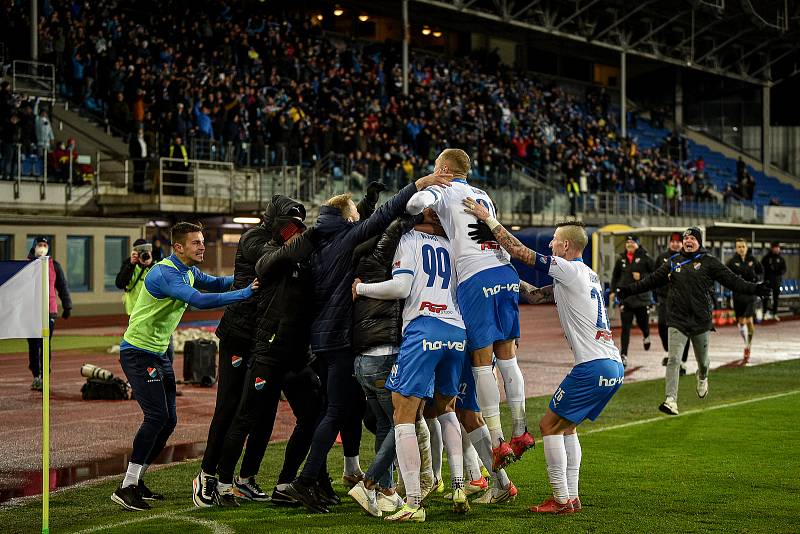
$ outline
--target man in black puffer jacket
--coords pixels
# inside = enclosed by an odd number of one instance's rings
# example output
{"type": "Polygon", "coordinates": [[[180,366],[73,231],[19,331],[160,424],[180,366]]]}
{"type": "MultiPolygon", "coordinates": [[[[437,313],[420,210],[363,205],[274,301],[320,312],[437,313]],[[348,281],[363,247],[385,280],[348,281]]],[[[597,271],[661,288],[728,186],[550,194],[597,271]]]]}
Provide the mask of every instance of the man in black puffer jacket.
{"type": "MultiPolygon", "coordinates": [[[[250,364],[254,333],[253,322],[257,312],[259,294],[249,299],[227,306],[216,332],[220,340],[219,347],[220,352],[216,404],[209,430],[200,473],[193,483],[193,501],[197,507],[213,506],[216,483],[216,475],[225,437],[235,416],[244,388],[245,375],[250,364]]],[[[304,219],[306,214],[303,205],[276,194],[266,205],[261,224],[245,232],[240,238],[235,257],[233,290],[248,287],[256,278],[255,266],[262,254],[262,250],[272,237],[272,227],[278,215],[295,216],[304,219]]],[[[244,465],[260,465],[262,458],[255,454],[266,446],[266,433],[258,432],[251,437],[251,446],[261,439],[262,444],[246,448],[244,465]]]]}
{"type": "MultiPolygon", "coordinates": [[[[625,244],[625,250],[618,257],[613,271],[611,284],[612,288],[630,284],[639,280],[654,270],[652,259],[641,245],[636,235],[628,235],[625,244]]],[[[627,357],[632,325],[635,317],[636,322],[643,334],[644,350],[650,350],[650,337],[648,307],[651,301],[650,292],[646,292],[638,295],[632,295],[620,300],[620,306],[622,327],[620,355],[622,359],[623,366],[627,366],[627,357]]],[[[613,302],[614,294],[609,295],[609,302],[613,302]]]]}
{"type": "Polygon", "coordinates": [[[766,295],[770,289],[767,285],[748,282],[736,275],[702,247],[702,234],[700,228],[692,227],[683,232],[683,250],[638,282],[616,289],[620,298],[668,285],[669,358],[666,375],[666,399],[658,408],[669,415],[678,415],[677,401],[680,355],[686,343],[690,338],[698,365],[696,390],[699,397],[704,398],[708,391],[709,358],[708,353],[709,333],[713,326],[712,319],[713,301],[710,291],[716,281],[737,293],[766,295]]]}
{"type": "Polygon", "coordinates": [[[315,354],[327,363],[327,406],[326,413],[316,430],[310,454],[299,477],[287,489],[288,493],[312,511],[319,512],[320,508],[312,487],[339,432],[342,436],[345,462],[345,475],[358,479],[363,476],[358,460],[365,400],[363,391],[354,376],[354,354],[351,343],[352,319],[352,281],[355,277],[352,264],[352,254],[359,244],[383,232],[393,220],[405,212],[405,205],[417,191],[433,185],[449,186],[453,175],[438,174],[426,176],[405,187],[365,220],[361,220],[350,194],[332,197],[322,208],[315,228],[319,236],[319,244],[312,257],[312,272],[315,291],[316,317],[312,326],[311,345],[315,354]]]}
{"type": "MultiPolygon", "coordinates": [[[[654,291],[657,300],[658,328],[659,334],[664,351],[668,353],[668,309],[667,302],[669,290],[667,286],[662,286],[654,291]]],[[[668,249],[657,256],[655,260],[654,270],[665,263],[669,262],[672,257],[680,253],[682,246],[682,236],[680,232],[671,233],[668,249]]],[[[689,346],[688,341],[683,351],[680,373],[683,376],[686,372],[686,363],[688,358],[689,346]]],[[[662,365],[667,366],[669,357],[665,356],[662,360],[662,365]]]]}
{"type": "Polygon", "coordinates": [[[221,506],[238,506],[233,490],[233,483],[241,495],[252,499],[263,494],[255,482],[260,463],[242,463],[239,477],[234,481],[234,471],[246,439],[248,443],[247,452],[255,448],[252,458],[261,458],[272,432],[282,389],[298,421],[287,446],[283,470],[278,479],[278,486],[293,480],[307,453],[322,407],[322,389],[318,376],[308,367],[310,330],[313,311],[308,304],[313,296],[310,259],[314,242],[300,234],[305,228],[299,213],[305,214],[304,206],[286,197],[276,195],[271,202],[275,208],[271,239],[264,247],[255,268],[263,292],[259,291],[256,317],[255,340],[240,402],[234,421],[226,435],[219,465],[219,495],[217,501],[221,506]],[[257,433],[259,439],[250,442],[257,433]],[[260,439],[262,431],[267,439],[260,439]]]}

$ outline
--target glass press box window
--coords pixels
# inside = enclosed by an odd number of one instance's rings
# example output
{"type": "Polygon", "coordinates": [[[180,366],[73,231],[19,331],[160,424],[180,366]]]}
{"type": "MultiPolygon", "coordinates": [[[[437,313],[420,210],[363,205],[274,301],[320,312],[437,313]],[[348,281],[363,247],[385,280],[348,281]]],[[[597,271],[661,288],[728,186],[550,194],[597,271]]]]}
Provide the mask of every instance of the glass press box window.
{"type": "Polygon", "coordinates": [[[119,271],[123,261],[127,258],[130,252],[129,247],[129,238],[117,236],[106,236],[104,244],[105,251],[104,262],[104,289],[113,291],[117,289],[115,285],[116,276],[119,271]]]}
{"type": "Polygon", "coordinates": [[[67,257],[66,274],[71,292],[88,292],[91,288],[91,273],[92,271],[91,258],[92,237],[88,236],[67,236],[67,257]]]}

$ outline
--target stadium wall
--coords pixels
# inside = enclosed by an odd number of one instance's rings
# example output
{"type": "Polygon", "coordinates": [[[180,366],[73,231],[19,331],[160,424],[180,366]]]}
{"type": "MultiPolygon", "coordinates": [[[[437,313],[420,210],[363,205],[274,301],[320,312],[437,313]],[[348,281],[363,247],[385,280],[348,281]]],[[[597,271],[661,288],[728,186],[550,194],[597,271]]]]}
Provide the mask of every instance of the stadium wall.
{"type": "Polygon", "coordinates": [[[114,280],[123,260],[129,255],[133,241],[144,235],[145,220],[135,219],[107,219],[103,218],[15,216],[5,215],[0,217],[0,259],[27,259],[34,237],[44,235],[51,239],[51,256],[61,264],[70,285],[74,315],[123,314],[122,292],[114,286],[114,280]]]}

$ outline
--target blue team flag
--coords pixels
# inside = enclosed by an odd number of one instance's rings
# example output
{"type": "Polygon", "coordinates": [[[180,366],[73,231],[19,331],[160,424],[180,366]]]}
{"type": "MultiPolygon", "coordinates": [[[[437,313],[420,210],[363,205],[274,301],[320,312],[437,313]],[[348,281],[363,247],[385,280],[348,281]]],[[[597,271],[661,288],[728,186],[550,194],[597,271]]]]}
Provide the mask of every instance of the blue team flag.
{"type": "Polygon", "coordinates": [[[44,257],[33,261],[0,261],[0,339],[17,338],[42,338],[44,328],[43,319],[43,307],[49,302],[43,270],[47,273],[48,265],[48,258],[44,257]]]}

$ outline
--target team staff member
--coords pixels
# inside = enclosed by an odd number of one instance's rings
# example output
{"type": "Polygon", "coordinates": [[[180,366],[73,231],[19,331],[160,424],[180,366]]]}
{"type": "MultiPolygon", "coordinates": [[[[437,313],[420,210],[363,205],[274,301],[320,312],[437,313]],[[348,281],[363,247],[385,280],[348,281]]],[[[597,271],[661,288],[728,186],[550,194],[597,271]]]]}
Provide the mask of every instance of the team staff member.
{"type": "MultiPolygon", "coordinates": [[[[625,244],[625,251],[620,254],[615,264],[612,276],[611,288],[615,288],[621,285],[627,285],[640,280],[654,270],[653,260],[641,246],[638,237],[634,235],[628,235],[625,244]]],[[[631,330],[634,318],[644,337],[643,342],[646,352],[651,346],[648,310],[651,300],[649,291],[638,295],[631,295],[624,299],[620,299],[621,320],[622,326],[620,355],[624,366],[627,366],[627,357],[631,330]]],[[[613,302],[615,294],[609,295],[609,302],[613,302]]]]}
{"type": "Polygon", "coordinates": [[[440,174],[426,176],[405,187],[363,221],[350,194],[332,197],[321,209],[316,226],[319,237],[319,244],[312,257],[312,273],[315,290],[316,317],[312,325],[311,346],[316,355],[327,363],[327,393],[328,403],[326,412],[315,432],[310,453],[299,478],[287,486],[287,493],[313,511],[319,511],[319,503],[312,486],[317,479],[338,433],[342,433],[346,474],[363,478],[358,458],[365,400],[363,391],[353,375],[355,355],[351,346],[352,324],[352,299],[351,282],[355,278],[352,263],[352,254],[359,244],[383,232],[393,220],[403,213],[407,202],[417,191],[433,185],[449,186],[452,176],[440,174]]]}
{"type": "MultiPolygon", "coordinates": [[[[58,306],[56,295],[61,299],[62,307],[62,318],[67,319],[71,316],[72,304],[71,297],[66,277],[60,263],[55,261],[51,255],[48,261],[49,275],[49,286],[48,290],[49,300],[49,332],[51,341],[56,319],[58,315],[58,306]]],[[[43,355],[43,342],[41,338],[28,338],[29,354],[29,368],[33,375],[31,390],[42,391],[43,355]]],[[[35,238],[33,246],[29,251],[28,260],[48,256],[50,252],[49,239],[45,236],[40,236],[35,238]]],[[[52,363],[52,342],[49,346],[50,350],[49,358],[52,363]]]]}
{"type": "MultiPolygon", "coordinates": [[[[219,493],[217,504],[224,506],[238,506],[232,487],[234,482],[241,495],[250,496],[252,488],[259,489],[254,479],[273,428],[281,392],[284,392],[297,420],[297,424],[286,449],[284,472],[292,473],[290,478],[278,479],[279,485],[292,481],[308,452],[322,406],[322,393],[319,378],[308,366],[308,349],[313,311],[308,305],[313,296],[310,259],[314,244],[313,231],[302,238],[305,227],[300,216],[283,215],[289,206],[303,207],[287,197],[273,198],[281,213],[276,219],[272,236],[255,268],[262,288],[256,297],[258,301],[255,342],[240,404],[234,421],[225,437],[222,455],[219,462],[219,493]],[[233,475],[246,438],[248,442],[247,450],[256,448],[258,463],[242,463],[239,477],[234,481],[233,475]],[[266,439],[251,443],[250,438],[257,432],[264,432],[266,439]]],[[[326,481],[331,483],[326,471],[321,471],[326,481]]]]}
{"type": "MultiPolygon", "coordinates": [[[[216,332],[220,340],[219,347],[220,352],[216,404],[209,430],[200,473],[193,483],[193,503],[199,507],[213,506],[216,481],[215,477],[226,434],[235,416],[244,388],[246,372],[250,365],[254,333],[253,322],[257,315],[258,295],[227,306],[216,332]]],[[[305,218],[305,210],[302,205],[276,194],[266,205],[261,224],[248,230],[240,238],[235,256],[233,289],[242,289],[251,285],[256,278],[255,265],[261,256],[264,247],[272,237],[272,228],[279,213],[291,217],[305,218]]],[[[267,438],[262,426],[250,437],[250,444],[245,451],[244,465],[261,465],[261,455],[254,457],[258,450],[264,450],[267,438]]],[[[259,488],[244,485],[241,489],[250,499],[264,500],[267,496],[259,488]]]]}
{"type": "MultiPolygon", "coordinates": [[[[756,297],[749,294],[734,293],[733,297],[734,309],[740,332],[745,342],[743,358],[743,363],[747,364],[750,358],[752,339],[754,332],[754,326],[753,319],[755,311],[756,297]]],[[[761,264],[749,253],[747,243],[744,238],[738,238],[735,243],[736,254],[725,264],[730,270],[748,282],[758,282],[763,270],[761,264]]]]}
{"type": "MultiPolygon", "coordinates": [[[[770,251],[762,258],[761,262],[764,273],[764,280],[769,286],[771,290],[771,308],[772,316],[776,321],[780,321],[778,314],[778,309],[780,288],[782,277],[787,271],[786,263],[780,252],[780,243],[772,242],[770,251]]],[[[770,299],[766,298],[763,301],[763,311],[766,318],[769,307],[768,303],[770,299]]]]}
{"type": "Polygon", "coordinates": [[[128,327],[120,345],[120,363],[136,398],[144,414],[144,419],[133,441],[133,448],[124,480],[111,496],[112,500],[127,509],[139,511],[151,508],[145,499],[157,499],[161,496],[151,492],[141,479],[147,468],[163,449],[177,422],[176,409],[176,385],[172,362],[166,354],[171,335],[180,322],[184,312],[189,305],[201,309],[215,308],[247,299],[259,285],[257,281],[245,288],[225,293],[233,283],[233,277],[213,277],[202,272],[195,266],[203,262],[205,249],[201,226],[181,221],[170,229],[173,254],[156,264],[145,277],[145,284],[131,315],[128,327]],[[202,294],[197,288],[209,292],[202,294]]]}
{"type": "MultiPolygon", "coordinates": [[[[668,301],[668,286],[663,286],[654,290],[657,300],[658,326],[659,334],[664,351],[668,353],[668,326],[667,322],[668,312],[667,299],[668,301]]],[[[669,261],[672,256],[679,254],[682,247],[682,237],[680,232],[675,232],[671,234],[667,250],[658,255],[654,263],[654,269],[669,261]]],[[[686,363],[688,358],[689,346],[688,341],[683,351],[680,373],[683,376],[686,372],[686,363]]],[[[666,366],[668,362],[668,357],[664,357],[661,365],[666,366]]]]}
{"type": "Polygon", "coordinates": [[[702,235],[699,228],[692,227],[683,232],[683,247],[681,253],[638,282],[617,289],[617,293],[621,298],[668,285],[669,360],[666,373],[666,399],[658,408],[668,415],[678,415],[678,404],[679,356],[687,340],[691,341],[698,364],[696,392],[700,398],[704,398],[708,391],[709,358],[708,354],[709,334],[712,327],[713,300],[710,292],[715,281],[741,294],[764,294],[770,289],[766,285],[747,282],[732,272],[702,246],[702,235]]]}

